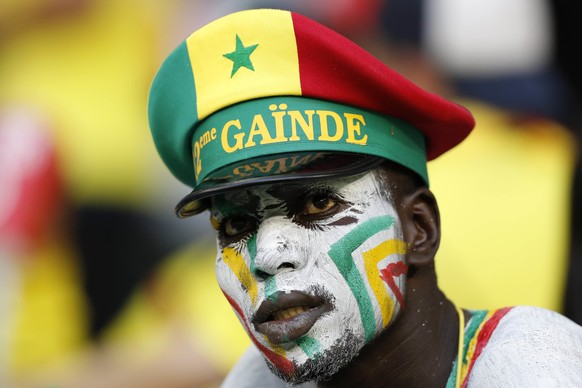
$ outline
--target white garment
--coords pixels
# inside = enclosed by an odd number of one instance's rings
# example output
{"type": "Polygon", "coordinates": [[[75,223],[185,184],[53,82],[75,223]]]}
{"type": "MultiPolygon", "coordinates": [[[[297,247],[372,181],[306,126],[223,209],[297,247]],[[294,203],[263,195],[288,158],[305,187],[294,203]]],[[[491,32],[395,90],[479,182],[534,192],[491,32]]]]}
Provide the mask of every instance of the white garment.
{"type": "MultiPolygon", "coordinates": [[[[513,387],[542,388],[563,387],[582,388],[582,327],[557,313],[537,307],[519,306],[509,311],[501,320],[471,370],[468,384],[468,388],[494,388],[499,387],[508,388],[513,387]]],[[[290,387],[268,370],[261,353],[252,345],[243,355],[224,381],[222,388],[238,387],[263,388],[290,387]]],[[[307,388],[316,387],[316,383],[306,383],[295,387],[307,388]]]]}
{"type": "Polygon", "coordinates": [[[561,387],[582,387],[582,327],[561,315],[551,311],[539,308],[526,306],[518,306],[509,311],[501,320],[482,353],[476,361],[470,374],[468,387],[473,388],[485,387],[490,388],[501,387],[505,388],[514,387],[542,388],[561,387]]]}

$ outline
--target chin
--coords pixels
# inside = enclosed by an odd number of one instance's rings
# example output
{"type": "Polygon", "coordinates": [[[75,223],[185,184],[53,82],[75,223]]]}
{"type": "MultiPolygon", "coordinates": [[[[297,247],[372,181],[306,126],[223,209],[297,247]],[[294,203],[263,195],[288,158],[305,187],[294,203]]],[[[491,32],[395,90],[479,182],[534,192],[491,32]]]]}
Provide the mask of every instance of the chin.
{"type": "Polygon", "coordinates": [[[359,353],[363,345],[363,339],[358,337],[350,330],[347,328],[343,335],[331,346],[326,349],[323,353],[308,359],[300,364],[297,364],[294,360],[295,372],[291,375],[285,374],[271,364],[266,360],[268,366],[273,373],[286,382],[292,385],[300,384],[305,382],[312,381],[320,382],[329,380],[341,369],[352,361],[359,353]]]}

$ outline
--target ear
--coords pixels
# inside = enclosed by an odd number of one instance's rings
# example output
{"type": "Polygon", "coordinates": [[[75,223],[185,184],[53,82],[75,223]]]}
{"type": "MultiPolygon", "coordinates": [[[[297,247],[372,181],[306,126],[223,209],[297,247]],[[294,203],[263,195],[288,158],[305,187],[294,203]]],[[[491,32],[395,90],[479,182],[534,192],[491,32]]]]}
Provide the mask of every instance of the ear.
{"type": "Polygon", "coordinates": [[[407,257],[409,265],[420,266],[425,266],[433,263],[435,255],[438,249],[440,241],[440,218],[438,208],[435,197],[427,187],[422,187],[417,189],[414,193],[407,196],[403,199],[403,205],[402,223],[405,239],[409,244],[407,257]]]}

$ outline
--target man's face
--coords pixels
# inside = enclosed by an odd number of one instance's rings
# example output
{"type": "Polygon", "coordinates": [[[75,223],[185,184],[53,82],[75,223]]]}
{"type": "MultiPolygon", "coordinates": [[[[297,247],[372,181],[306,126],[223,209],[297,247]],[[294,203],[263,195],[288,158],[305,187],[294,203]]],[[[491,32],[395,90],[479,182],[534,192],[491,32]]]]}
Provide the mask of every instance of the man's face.
{"type": "Polygon", "coordinates": [[[403,304],[404,284],[407,268],[403,261],[406,248],[399,219],[390,195],[382,186],[376,172],[369,172],[362,176],[304,184],[285,184],[265,186],[234,192],[215,198],[211,210],[211,220],[218,232],[218,251],[216,269],[219,284],[254,343],[263,354],[272,370],[287,381],[297,382],[328,378],[355,357],[363,346],[372,340],[392,322],[403,304]]]}

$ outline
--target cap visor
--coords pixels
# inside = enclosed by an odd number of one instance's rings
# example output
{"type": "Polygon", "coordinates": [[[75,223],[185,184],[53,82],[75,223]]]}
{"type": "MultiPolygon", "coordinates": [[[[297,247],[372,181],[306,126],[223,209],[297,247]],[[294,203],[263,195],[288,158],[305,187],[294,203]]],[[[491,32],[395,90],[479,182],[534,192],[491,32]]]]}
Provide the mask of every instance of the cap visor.
{"type": "Polygon", "coordinates": [[[380,165],[386,159],[371,155],[351,153],[297,152],[249,159],[242,163],[238,163],[227,166],[208,177],[176,205],[175,210],[178,217],[183,218],[198,214],[210,207],[210,198],[228,191],[237,190],[260,185],[282,183],[299,180],[308,181],[355,175],[372,169],[380,165]]]}

